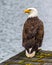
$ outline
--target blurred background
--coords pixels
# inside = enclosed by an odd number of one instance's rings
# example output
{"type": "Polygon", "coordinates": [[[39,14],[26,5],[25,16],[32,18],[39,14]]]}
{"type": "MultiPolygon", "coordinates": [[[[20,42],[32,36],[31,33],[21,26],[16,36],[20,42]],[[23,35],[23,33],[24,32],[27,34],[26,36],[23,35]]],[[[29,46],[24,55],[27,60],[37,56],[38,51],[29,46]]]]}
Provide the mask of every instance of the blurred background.
{"type": "Polygon", "coordinates": [[[39,18],[43,21],[45,30],[45,32],[42,48],[44,50],[48,50],[52,51],[52,0],[0,0],[0,63],[4,61],[17,54],[24,50],[24,48],[22,46],[22,33],[23,25],[26,19],[27,19],[27,15],[25,14],[24,14],[23,10],[30,7],[34,7],[37,8],[37,9],[39,13],[39,18]]]}

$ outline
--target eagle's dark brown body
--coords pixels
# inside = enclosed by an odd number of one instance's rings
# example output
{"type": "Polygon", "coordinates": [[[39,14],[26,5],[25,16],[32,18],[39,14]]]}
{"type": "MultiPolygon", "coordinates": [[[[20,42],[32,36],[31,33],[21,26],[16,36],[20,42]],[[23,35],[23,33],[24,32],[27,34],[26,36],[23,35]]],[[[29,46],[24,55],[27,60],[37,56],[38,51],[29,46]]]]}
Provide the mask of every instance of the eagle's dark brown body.
{"type": "Polygon", "coordinates": [[[44,29],[43,22],[37,17],[31,17],[33,18],[28,18],[24,24],[22,38],[23,36],[22,44],[25,48],[25,50],[26,48],[28,52],[29,50],[27,49],[32,48],[32,51],[30,52],[37,51],[39,46],[40,47],[41,47],[44,34],[44,29]]]}

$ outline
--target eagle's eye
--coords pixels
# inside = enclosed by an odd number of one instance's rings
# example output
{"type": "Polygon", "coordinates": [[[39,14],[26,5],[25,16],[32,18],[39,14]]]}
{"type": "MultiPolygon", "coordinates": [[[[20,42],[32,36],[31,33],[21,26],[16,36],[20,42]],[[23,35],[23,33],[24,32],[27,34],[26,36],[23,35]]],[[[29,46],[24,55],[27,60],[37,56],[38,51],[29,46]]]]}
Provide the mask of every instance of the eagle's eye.
{"type": "Polygon", "coordinates": [[[30,11],[32,10],[30,9],[29,9],[30,11]]]}

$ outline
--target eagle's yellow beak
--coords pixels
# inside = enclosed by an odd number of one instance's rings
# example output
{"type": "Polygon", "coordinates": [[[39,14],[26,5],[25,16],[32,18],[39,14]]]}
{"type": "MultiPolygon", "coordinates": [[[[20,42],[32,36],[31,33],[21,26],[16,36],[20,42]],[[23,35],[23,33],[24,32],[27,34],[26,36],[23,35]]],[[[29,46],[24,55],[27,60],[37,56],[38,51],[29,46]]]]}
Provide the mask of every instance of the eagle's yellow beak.
{"type": "Polygon", "coordinates": [[[28,9],[27,9],[23,11],[25,12],[23,13],[30,13],[32,11],[28,9]]]}

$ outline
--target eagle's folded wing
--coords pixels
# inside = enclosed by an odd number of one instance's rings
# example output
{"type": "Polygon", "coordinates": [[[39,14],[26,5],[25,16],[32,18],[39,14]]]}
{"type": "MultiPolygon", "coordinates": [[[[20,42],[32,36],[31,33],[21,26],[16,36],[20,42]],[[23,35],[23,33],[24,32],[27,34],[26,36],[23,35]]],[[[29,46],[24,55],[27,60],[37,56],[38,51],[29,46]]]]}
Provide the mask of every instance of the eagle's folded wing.
{"type": "Polygon", "coordinates": [[[27,44],[25,43],[29,44],[27,43],[35,43],[35,36],[37,32],[38,28],[37,26],[33,31],[29,30],[25,27],[24,26],[23,33],[23,37],[22,35],[23,39],[22,42],[23,46],[27,44]],[[28,31],[27,32],[27,30],[28,30],[28,31]],[[29,31],[30,31],[30,32],[29,33],[29,31]]]}

